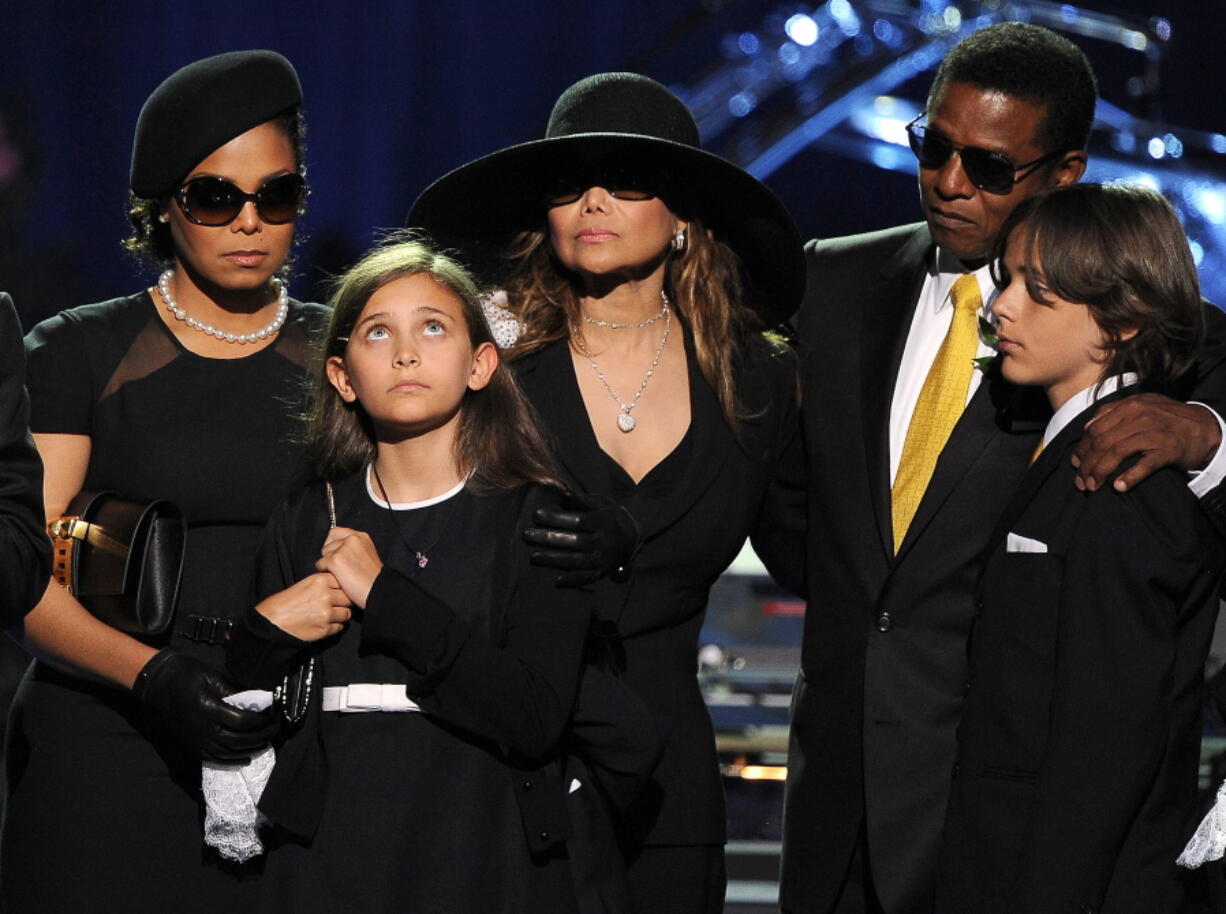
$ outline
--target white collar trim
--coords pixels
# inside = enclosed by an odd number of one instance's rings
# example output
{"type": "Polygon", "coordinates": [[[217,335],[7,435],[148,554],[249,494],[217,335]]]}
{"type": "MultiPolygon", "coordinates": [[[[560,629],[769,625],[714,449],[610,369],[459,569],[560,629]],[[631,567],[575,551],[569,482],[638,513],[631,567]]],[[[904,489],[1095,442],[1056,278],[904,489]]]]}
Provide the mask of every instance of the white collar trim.
{"type": "Polygon", "coordinates": [[[1119,388],[1135,384],[1139,379],[1137,373],[1127,372],[1122,375],[1110,377],[1099,384],[1089,386],[1070,397],[1053,415],[1045,431],[1043,439],[1043,447],[1047,446],[1068,424],[1074,418],[1098,400],[1114,392],[1119,388]]]}
{"type": "Polygon", "coordinates": [[[366,469],[366,488],[369,496],[378,506],[395,510],[410,510],[424,508],[440,503],[457,495],[465,486],[468,481],[467,477],[450,489],[443,493],[424,500],[404,503],[390,503],[377,495],[374,487],[372,467],[368,465],[366,469]]]}

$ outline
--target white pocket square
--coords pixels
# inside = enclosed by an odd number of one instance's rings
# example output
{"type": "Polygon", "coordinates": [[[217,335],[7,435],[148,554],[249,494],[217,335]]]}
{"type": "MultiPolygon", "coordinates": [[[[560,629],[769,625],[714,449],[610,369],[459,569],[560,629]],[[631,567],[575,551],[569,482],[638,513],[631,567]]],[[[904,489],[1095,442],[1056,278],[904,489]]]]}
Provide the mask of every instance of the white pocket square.
{"type": "Polygon", "coordinates": [[[1006,553],[1047,553],[1048,549],[1046,543],[1010,532],[1007,536],[1006,547],[1006,553]]]}

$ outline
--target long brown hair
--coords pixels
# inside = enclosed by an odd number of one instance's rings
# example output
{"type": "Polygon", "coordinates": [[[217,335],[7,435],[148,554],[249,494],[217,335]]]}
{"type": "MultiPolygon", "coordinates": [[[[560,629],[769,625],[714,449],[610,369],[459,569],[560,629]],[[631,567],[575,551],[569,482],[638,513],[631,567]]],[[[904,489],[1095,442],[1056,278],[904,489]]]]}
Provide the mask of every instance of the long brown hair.
{"type": "MultiPolygon", "coordinates": [[[[328,380],[324,367],[329,356],[344,356],[346,341],[371,295],[390,282],[410,275],[426,274],[461,301],[472,348],[493,340],[474,281],[460,264],[433,249],[412,232],[392,232],[334,282],[330,302],[332,313],[326,335],[317,348],[311,378],[313,397],[307,432],[308,455],[316,472],[324,479],[335,479],[356,472],[375,459],[377,438],[369,418],[359,402],[346,403],[328,380]]],[[[532,410],[510,371],[498,368],[483,389],[465,392],[453,454],[458,468],[477,488],[508,488],[528,481],[558,485],[558,476],[532,410]]]]}
{"type": "MultiPolygon", "coordinates": [[[[737,349],[750,333],[761,327],[756,314],[744,304],[743,266],[735,252],[697,219],[689,219],[684,250],[669,257],[664,286],[677,314],[692,334],[698,366],[708,385],[717,393],[726,420],[735,432],[739,420],[747,417],[735,390],[733,364],[737,349]]],[[[555,340],[567,338],[581,326],[577,278],[558,263],[551,250],[546,230],[517,233],[506,250],[507,274],[503,282],[509,309],[521,324],[520,336],[507,355],[512,359],[530,353],[555,340]]]]}

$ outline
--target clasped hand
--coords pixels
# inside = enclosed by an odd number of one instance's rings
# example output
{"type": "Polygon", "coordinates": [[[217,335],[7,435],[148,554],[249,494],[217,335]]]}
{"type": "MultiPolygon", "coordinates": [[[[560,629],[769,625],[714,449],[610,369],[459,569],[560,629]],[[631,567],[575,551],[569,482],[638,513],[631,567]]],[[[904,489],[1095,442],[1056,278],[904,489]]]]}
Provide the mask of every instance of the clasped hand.
{"type": "Polygon", "coordinates": [[[364,609],[371,589],[384,565],[369,535],[365,532],[338,526],[330,531],[321,550],[321,556],[316,563],[317,570],[332,577],[352,605],[364,609]]]}
{"type": "Polygon", "coordinates": [[[339,633],[351,617],[351,601],[331,574],[319,573],[307,576],[284,590],[270,596],[255,606],[258,612],[283,631],[302,641],[316,641],[339,633]]]}
{"type": "Polygon", "coordinates": [[[370,537],[365,532],[337,526],[329,532],[316,563],[317,573],[307,576],[284,590],[270,596],[256,606],[257,611],[283,631],[303,641],[316,641],[339,633],[352,616],[352,607],[364,608],[371,588],[383,565],[370,537]]]}

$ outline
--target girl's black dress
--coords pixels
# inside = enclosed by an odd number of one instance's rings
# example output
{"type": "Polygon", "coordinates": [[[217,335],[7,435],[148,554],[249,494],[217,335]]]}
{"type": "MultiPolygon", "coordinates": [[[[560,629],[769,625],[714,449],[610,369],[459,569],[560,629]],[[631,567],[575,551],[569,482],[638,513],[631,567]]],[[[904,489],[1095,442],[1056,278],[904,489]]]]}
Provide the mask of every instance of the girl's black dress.
{"type": "MultiPolygon", "coordinates": [[[[467,488],[440,500],[392,509],[375,499],[364,471],[335,485],[337,523],[369,533],[385,565],[366,603],[340,635],[307,646],[251,612],[230,648],[232,670],[249,684],[268,687],[307,652],[316,655],[312,708],[284,746],[261,807],[277,824],[268,838],[259,910],[293,912],[357,911],[556,912],[578,910],[566,843],[571,828],[565,807],[576,768],[561,769],[561,745],[582,672],[583,645],[590,618],[590,592],[554,586],[555,572],[530,566],[520,534],[535,507],[557,495],[534,485],[482,495],[467,488]],[[358,683],[402,683],[423,712],[320,712],[318,689],[358,683]]],[[[328,528],[323,487],[317,483],[292,499],[273,517],[261,558],[261,590],[273,593],[312,573],[328,528]]],[[[585,775],[576,791],[596,791],[585,775]]]]}
{"type": "MultiPolygon", "coordinates": [[[[66,311],[37,325],[26,338],[32,431],[91,436],[91,453],[84,489],[112,490],[132,499],[168,498],[182,509],[189,525],[185,563],[170,645],[221,666],[226,623],[249,607],[254,558],[265,522],[280,499],[306,481],[298,444],[309,334],[323,319],[322,307],[291,302],[289,317],[272,346],[233,360],[203,358],[183,348],[162,322],[148,293],[143,293],[66,311]],[[182,632],[212,635],[217,644],[192,640],[182,632]]],[[[0,873],[0,892],[6,914],[98,911],[215,913],[240,903],[248,885],[222,866],[201,841],[200,764],[127,692],[73,678],[35,661],[22,684],[10,717],[6,756],[8,783],[0,873]]]]}

